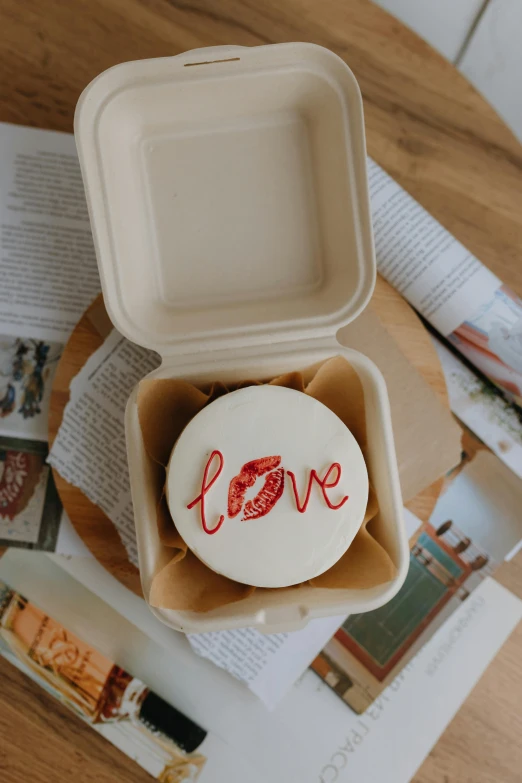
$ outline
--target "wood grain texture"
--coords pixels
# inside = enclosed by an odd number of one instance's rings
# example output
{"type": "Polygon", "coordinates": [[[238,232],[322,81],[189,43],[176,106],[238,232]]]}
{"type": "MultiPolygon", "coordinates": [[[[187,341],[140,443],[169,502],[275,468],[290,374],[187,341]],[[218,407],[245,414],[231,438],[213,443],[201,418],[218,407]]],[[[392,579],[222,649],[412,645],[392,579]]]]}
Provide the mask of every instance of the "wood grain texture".
{"type": "Polygon", "coordinates": [[[437,51],[442,53],[452,63],[455,59],[484,0],[435,0],[376,0],[377,4],[395,16],[431,44],[437,51]]]}
{"type": "Polygon", "coordinates": [[[128,757],[116,749],[67,708],[59,703],[5,659],[0,658],[0,677],[2,684],[0,695],[0,780],[4,783],[82,783],[151,783],[151,777],[128,757]]]}
{"type": "MultiPolygon", "coordinates": [[[[333,49],[349,63],[361,86],[364,101],[369,152],[393,177],[509,285],[522,295],[522,214],[520,210],[522,149],[489,105],[452,66],[403,25],[367,0],[269,0],[259,3],[247,0],[74,0],[0,0],[0,120],[71,132],[74,106],[83,87],[102,70],[124,60],[171,55],[193,47],[231,43],[249,45],[296,40],[312,41],[333,49]]],[[[146,780],[145,775],[5,663],[0,661],[3,687],[0,697],[0,777],[8,783],[59,783],[72,780],[110,782],[146,780]]],[[[420,783],[519,783],[522,761],[519,741],[522,694],[519,663],[522,646],[520,628],[499,655],[414,779],[420,783]]],[[[502,567],[499,580],[522,596],[522,568],[520,559],[502,567]]]]}
{"type": "MultiPolygon", "coordinates": [[[[65,481],[57,471],[53,470],[55,481],[65,509],[78,533],[94,555],[115,577],[136,594],[141,595],[139,572],[128,560],[124,547],[115,528],[100,508],[92,503],[78,488],[65,481]]],[[[429,337],[418,318],[406,302],[383,280],[379,278],[371,306],[395,339],[407,357],[433,387],[442,400],[447,403],[446,386],[437,355],[429,337]]],[[[49,425],[49,440],[52,445],[61,423],[64,410],[69,398],[69,389],[72,380],[95,350],[99,347],[112,328],[100,295],[86,312],[75,329],[63,352],[54,380],[50,404],[49,425]]],[[[427,520],[439,495],[441,482],[437,481],[408,503],[408,507],[422,519],[427,520]]]]}

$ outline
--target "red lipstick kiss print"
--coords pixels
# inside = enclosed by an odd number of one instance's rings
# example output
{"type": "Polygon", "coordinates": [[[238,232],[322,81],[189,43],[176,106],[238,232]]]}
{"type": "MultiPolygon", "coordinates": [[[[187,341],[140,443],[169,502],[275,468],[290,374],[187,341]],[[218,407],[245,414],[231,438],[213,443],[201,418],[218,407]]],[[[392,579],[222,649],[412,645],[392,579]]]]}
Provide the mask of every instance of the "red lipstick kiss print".
{"type": "Polygon", "coordinates": [[[228,496],[228,516],[232,518],[238,515],[243,509],[244,513],[243,520],[256,519],[268,514],[275,505],[283,493],[284,489],[284,468],[279,467],[281,460],[281,456],[271,456],[253,460],[245,464],[238,475],[230,481],[228,496]],[[246,502],[243,508],[246,491],[255,484],[257,478],[267,474],[262,488],[254,498],[246,502]]]}

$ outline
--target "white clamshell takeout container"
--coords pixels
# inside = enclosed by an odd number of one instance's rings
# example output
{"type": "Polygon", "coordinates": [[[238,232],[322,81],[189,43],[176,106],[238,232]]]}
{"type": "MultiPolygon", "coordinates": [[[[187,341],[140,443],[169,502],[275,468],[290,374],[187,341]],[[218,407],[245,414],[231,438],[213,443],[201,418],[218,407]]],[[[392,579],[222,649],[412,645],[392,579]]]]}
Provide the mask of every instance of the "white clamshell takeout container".
{"type": "MultiPolygon", "coordinates": [[[[75,130],[106,306],[114,326],[131,341],[159,352],[163,363],[150,377],[178,377],[196,383],[231,382],[249,377],[266,379],[291,370],[299,370],[338,354],[347,357],[362,381],[367,415],[369,476],[379,500],[378,535],[398,568],[395,579],[367,590],[285,589],[256,591],[250,598],[203,614],[150,607],[163,623],[189,633],[250,626],[269,632],[302,628],[311,618],[367,611],[386,603],[405,580],[409,558],[387,392],[381,373],[368,358],[339,343],[336,333],[362,311],[372,295],[376,272],[368,192],[362,102],[357,82],[346,64],[329,50],[311,44],[293,43],[254,47],[213,47],[166,58],[123,63],[101,74],[83,91],[75,115],[75,130]]],[[[157,531],[151,467],[140,433],[135,389],[126,408],[126,434],[143,591],[146,600],[163,551],[157,531]]]]}

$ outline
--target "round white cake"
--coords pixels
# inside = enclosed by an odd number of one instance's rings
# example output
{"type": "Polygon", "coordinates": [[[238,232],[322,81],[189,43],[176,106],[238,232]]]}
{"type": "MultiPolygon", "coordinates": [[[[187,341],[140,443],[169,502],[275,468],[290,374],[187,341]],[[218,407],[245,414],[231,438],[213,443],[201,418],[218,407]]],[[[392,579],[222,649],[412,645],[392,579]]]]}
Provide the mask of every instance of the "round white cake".
{"type": "Polygon", "coordinates": [[[274,588],[298,584],[325,572],[345,553],[360,527],[366,511],[369,487],[366,465],[359,445],[346,425],[326,406],[304,393],[283,387],[264,385],[242,389],[219,398],[200,411],[186,427],[174,445],[167,471],[167,499],[170,511],[178,531],[194,554],[213,570],[234,580],[253,586],[274,588]]]}

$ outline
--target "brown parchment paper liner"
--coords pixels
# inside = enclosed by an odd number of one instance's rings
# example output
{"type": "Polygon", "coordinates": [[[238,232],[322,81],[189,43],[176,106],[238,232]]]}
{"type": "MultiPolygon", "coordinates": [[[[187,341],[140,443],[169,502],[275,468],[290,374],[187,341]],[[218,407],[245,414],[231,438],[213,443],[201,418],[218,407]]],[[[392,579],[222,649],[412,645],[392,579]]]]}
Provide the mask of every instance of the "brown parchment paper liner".
{"type": "MultiPolygon", "coordinates": [[[[152,582],[149,601],[153,606],[178,610],[204,612],[247,598],[256,588],[230,580],[207,567],[191,552],[177,531],[169,511],[163,491],[165,472],[174,443],[190,420],[205,406],[228,392],[260,383],[256,381],[246,381],[228,386],[218,382],[207,387],[197,388],[186,381],[174,379],[143,380],[138,387],[138,414],[146,452],[163,472],[157,491],[157,521],[159,537],[164,547],[163,556],[152,582]]],[[[268,383],[295,389],[309,395],[322,402],[341,418],[357,440],[364,454],[366,449],[366,427],[363,389],[357,373],[343,357],[333,357],[311,371],[287,373],[274,379],[268,383]],[[309,381],[305,388],[304,375],[309,381]]],[[[319,588],[344,589],[369,588],[391,580],[396,575],[396,569],[387,551],[371,533],[372,522],[378,516],[378,503],[371,488],[365,519],[352,544],[340,560],[325,573],[311,580],[306,584],[319,588]]],[[[282,591],[299,589],[299,586],[275,589],[282,591]]]]}

